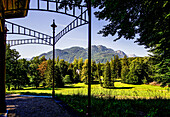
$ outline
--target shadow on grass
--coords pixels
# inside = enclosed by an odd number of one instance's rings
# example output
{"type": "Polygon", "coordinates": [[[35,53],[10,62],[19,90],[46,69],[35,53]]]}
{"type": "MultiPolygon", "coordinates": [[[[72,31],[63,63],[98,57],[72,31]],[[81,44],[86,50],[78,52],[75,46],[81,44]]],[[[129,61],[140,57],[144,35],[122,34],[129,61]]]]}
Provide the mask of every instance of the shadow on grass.
{"type": "Polygon", "coordinates": [[[82,86],[64,86],[64,88],[84,88],[84,86],[80,87],[82,86]]]}
{"type": "Polygon", "coordinates": [[[114,82],[121,82],[121,79],[115,79],[114,82]]]}
{"type": "Polygon", "coordinates": [[[110,89],[131,89],[135,87],[105,87],[103,88],[110,89]]]}
{"type": "MultiPolygon", "coordinates": [[[[154,117],[152,116],[163,117],[169,117],[170,115],[170,101],[167,99],[158,99],[160,98],[152,99],[124,99],[106,98],[92,97],[92,116],[101,117],[112,117],[116,116],[129,117],[142,117],[147,116],[154,117]]],[[[64,102],[79,113],[82,113],[81,116],[85,116],[87,111],[88,99],[88,97],[87,96],[75,95],[58,95],[57,98],[58,99],[62,100],[64,102]]]]}
{"type": "Polygon", "coordinates": [[[91,84],[100,84],[99,81],[92,81],[91,84]]]}
{"type": "Polygon", "coordinates": [[[114,88],[109,88],[112,89],[131,89],[135,87],[112,87],[114,88]]]}

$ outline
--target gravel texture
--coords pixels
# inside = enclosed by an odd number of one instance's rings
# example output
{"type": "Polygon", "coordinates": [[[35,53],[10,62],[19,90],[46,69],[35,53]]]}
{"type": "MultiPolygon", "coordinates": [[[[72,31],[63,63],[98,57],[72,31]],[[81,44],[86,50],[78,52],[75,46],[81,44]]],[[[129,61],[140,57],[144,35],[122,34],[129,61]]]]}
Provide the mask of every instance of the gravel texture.
{"type": "Polygon", "coordinates": [[[71,115],[65,110],[61,107],[52,99],[48,98],[30,97],[23,97],[15,94],[11,94],[6,96],[6,101],[8,113],[8,117],[71,117],[71,115]]]}

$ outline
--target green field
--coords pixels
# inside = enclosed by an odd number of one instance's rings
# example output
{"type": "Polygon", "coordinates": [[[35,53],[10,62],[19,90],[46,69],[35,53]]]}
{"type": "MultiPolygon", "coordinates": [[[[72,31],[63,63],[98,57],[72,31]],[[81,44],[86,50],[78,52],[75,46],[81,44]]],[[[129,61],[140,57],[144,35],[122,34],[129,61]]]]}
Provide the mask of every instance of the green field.
{"type": "MultiPolygon", "coordinates": [[[[106,97],[111,96],[109,97],[114,97],[120,99],[127,99],[142,98],[146,99],[157,98],[170,99],[170,88],[166,87],[155,86],[147,85],[138,85],[126,84],[119,82],[115,82],[115,88],[113,89],[109,89],[103,88],[99,85],[101,84],[92,84],[91,89],[92,87],[91,91],[92,95],[97,97],[99,96],[106,97]]],[[[77,94],[86,96],[88,91],[87,88],[88,86],[83,83],[78,83],[76,84],[66,85],[65,88],[56,88],[55,91],[56,94],[69,95],[75,95],[77,94]]],[[[27,92],[32,93],[40,94],[43,93],[51,95],[52,91],[50,88],[40,88],[36,89],[31,87],[27,87],[22,90],[15,90],[7,91],[7,93],[16,93],[23,94],[27,92]]]]}
{"type": "MultiPolygon", "coordinates": [[[[92,84],[92,115],[95,116],[105,116],[109,117],[118,116],[147,116],[161,116],[159,117],[165,116],[165,117],[170,115],[170,100],[169,102],[170,96],[170,90],[168,87],[164,87],[147,85],[136,85],[126,84],[119,82],[115,82],[115,88],[113,89],[106,89],[101,87],[100,84],[92,84]]],[[[76,83],[78,84],[67,85],[63,88],[57,88],[56,87],[55,92],[58,98],[62,100],[70,106],[74,108],[76,110],[84,114],[87,112],[87,102],[88,104],[87,97],[88,92],[87,88],[88,86],[83,83],[76,83]]],[[[15,90],[7,91],[7,93],[29,94],[44,95],[51,95],[52,91],[51,89],[47,88],[39,88],[37,89],[30,87],[26,88],[22,89],[24,90],[15,90]]]]}

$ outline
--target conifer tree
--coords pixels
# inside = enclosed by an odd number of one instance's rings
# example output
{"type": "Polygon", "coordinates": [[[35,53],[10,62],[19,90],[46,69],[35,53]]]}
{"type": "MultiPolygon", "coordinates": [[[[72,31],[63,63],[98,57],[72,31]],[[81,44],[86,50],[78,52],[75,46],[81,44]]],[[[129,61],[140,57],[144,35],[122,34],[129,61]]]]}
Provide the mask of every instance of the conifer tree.
{"type": "Polygon", "coordinates": [[[91,68],[91,73],[92,77],[90,78],[95,79],[97,76],[96,71],[97,69],[96,62],[94,61],[92,61],[91,68]]]}
{"type": "MultiPolygon", "coordinates": [[[[111,58],[110,64],[111,68],[111,77],[112,85],[114,82],[114,81],[117,77],[116,68],[116,64],[115,57],[114,55],[114,60],[111,58]]],[[[114,86],[115,85],[113,85],[113,86],[114,86]]]]}
{"type": "Polygon", "coordinates": [[[111,72],[110,65],[109,61],[107,61],[105,67],[104,78],[104,82],[103,86],[106,88],[110,88],[111,86],[111,72]]]}
{"type": "Polygon", "coordinates": [[[129,78],[127,76],[129,72],[129,64],[126,54],[122,60],[122,65],[121,74],[121,78],[122,80],[121,81],[125,83],[126,82],[128,81],[125,81],[129,78]]]}
{"type": "Polygon", "coordinates": [[[97,65],[97,77],[100,82],[100,79],[101,81],[100,76],[102,76],[102,72],[101,65],[100,61],[97,65]]]}
{"type": "Polygon", "coordinates": [[[117,77],[117,78],[121,78],[121,63],[119,59],[119,56],[117,54],[114,60],[115,60],[115,62],[116,66],[115,66],[117,77]]]}

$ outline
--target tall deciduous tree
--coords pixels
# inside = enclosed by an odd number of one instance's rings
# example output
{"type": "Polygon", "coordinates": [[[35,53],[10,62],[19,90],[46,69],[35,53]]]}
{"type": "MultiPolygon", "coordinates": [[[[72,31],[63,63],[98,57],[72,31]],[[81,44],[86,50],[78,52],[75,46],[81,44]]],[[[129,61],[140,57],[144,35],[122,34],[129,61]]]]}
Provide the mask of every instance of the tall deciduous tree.
{"type": "MultiPolygon", "coordinates": [[[[46,79],[45,79],[47,87],[52,87],[53,77],[53,62],[50,58],[48,61],[47,59],[47,69],[45,73],[45,75],[46,79]]],[[[55,87],[63,87],[64,86],[63,77],[61,76],[61,72],[59,67],[58,64],[55,64],[54,71],[55,75],[54,73],[54,83],[55,87]]]]}
{"type": "Polygon", "coordinates": [[[36,86],[36,88],[39,87],[39,83],[40,84],[42,80],[41,81],[39,70],[38,72],[38,67],[40,63],[40,61],[39,56],[34,57],[30,62],[31,62],[31,63],[29,67],[29,74],[31,77],[31,81],[32,85],[36,86]]]}
{"type": "Polygon", "coordinates": [[[73,66],[73,76],[74,82],[79,82],[80,80],[80,78],[79,73],[80,73],[78,69],[78,61],[76,57],[74,57],[73,66]]]}
{"type": "Polygon", "coordinates": [[[168,0],[97,0],[93,1],[93,7],[97,7],[101,10],[95,12],[95,16],[100,20],[106,20],[110,23],[104,27],[100,32],[99,30],[99,34],[103,34],[103,36],[114,35],[118,34],[118,36],[115,40],[115,41],[123,37],[123,38],[128,39],[133,39],[138,35],[139,35],[136,41],[139,45],[145,45],[145,47],[150,49],[150,52],[152,52],[157,60],[158,61],[156,65],[157,69],[156,73],[157,72],[163,81],[170,82],[170,71],[168,66],[170,66],[169,64],[170,52],[170,42],[169,37],[170,39],[169,31],[170,27],[169,26],[170,13],[169,9],[170,3],[168,0]]]}
{"type": "Polygon", "coordinates": [[[47,61],[46,60],[44,61],[39,65],[37,70],[39,71],[40,75],[40,79],[42,80],[43,84],[44,87],[45,85],[45,73],[47,69],[47,61]]]}
{"type": "Polygon", "coordinates": [[[55,87],[58,87],[56,88],[60,87],[64,87],[64,82],[62,77],[61,74],[60,70],[59,65],[55,64],[55,73],[54,71],[55,75],[54,74],[55,78],[54,76],[55,82],[54,80],[55,84],[55,87]]]}
{"type": "Polygon", "coordinates": [[[84,62],[84,66],[83,64],[82,69],[81,81],[85,82],[83,83],[88,83],[88,60],[87,58],[84,62]]]}
{"type": "Polygon", "coordinates": [[[59,62],[58,66],[59,66],[62,78],[63,77],[64,78],[67,73],[68,67],[67,63],[63,60],[65,59],[61,59],[59,62]]]}
{"type": "Polygon", "coordinates": [[[10,49],[10,45],[7,45],[6,48],[6,83],[8,87],[8,90],[10,90],[10,86],[12,85],[16,86],[14,87],[16,88],[18,80],[17,79],[17,75],[16,73],[18,61],[17,61],[19,57],[20,57],[19,52],[14,49],[10,49]]]}
{"type": "Polygon", "coordinates": [[[143,58],[137,58],[133,60],[133,62],[132,60],[130,65],[129,67],[129,71],[128,76],[126,80],[127,83],[139,84],[146,83],[151,81],[153,80],[149,78],[149,75],[147,71],[148,67],[146,63],[144,62],[143,58]]]}
{"type": "Polygon", "coordinates": [[[27,73],[28,75],[28,70],[29,62],[25,59],[19,59],[18,62],[17,66],[18,70],[17,74],[19,82],[18,88],[22,87],[23,86],[27,86],[25,85],[29,84],[30,80],[30,78],[29,80],[27,73]]]}
{"type": "Polygon", "coordinates": [[[53,73],[53,62],[50,58],[48,61],[47,59],[47,69],[45,73],[45,82],[47,87],[52,87],[53,73]]]}

